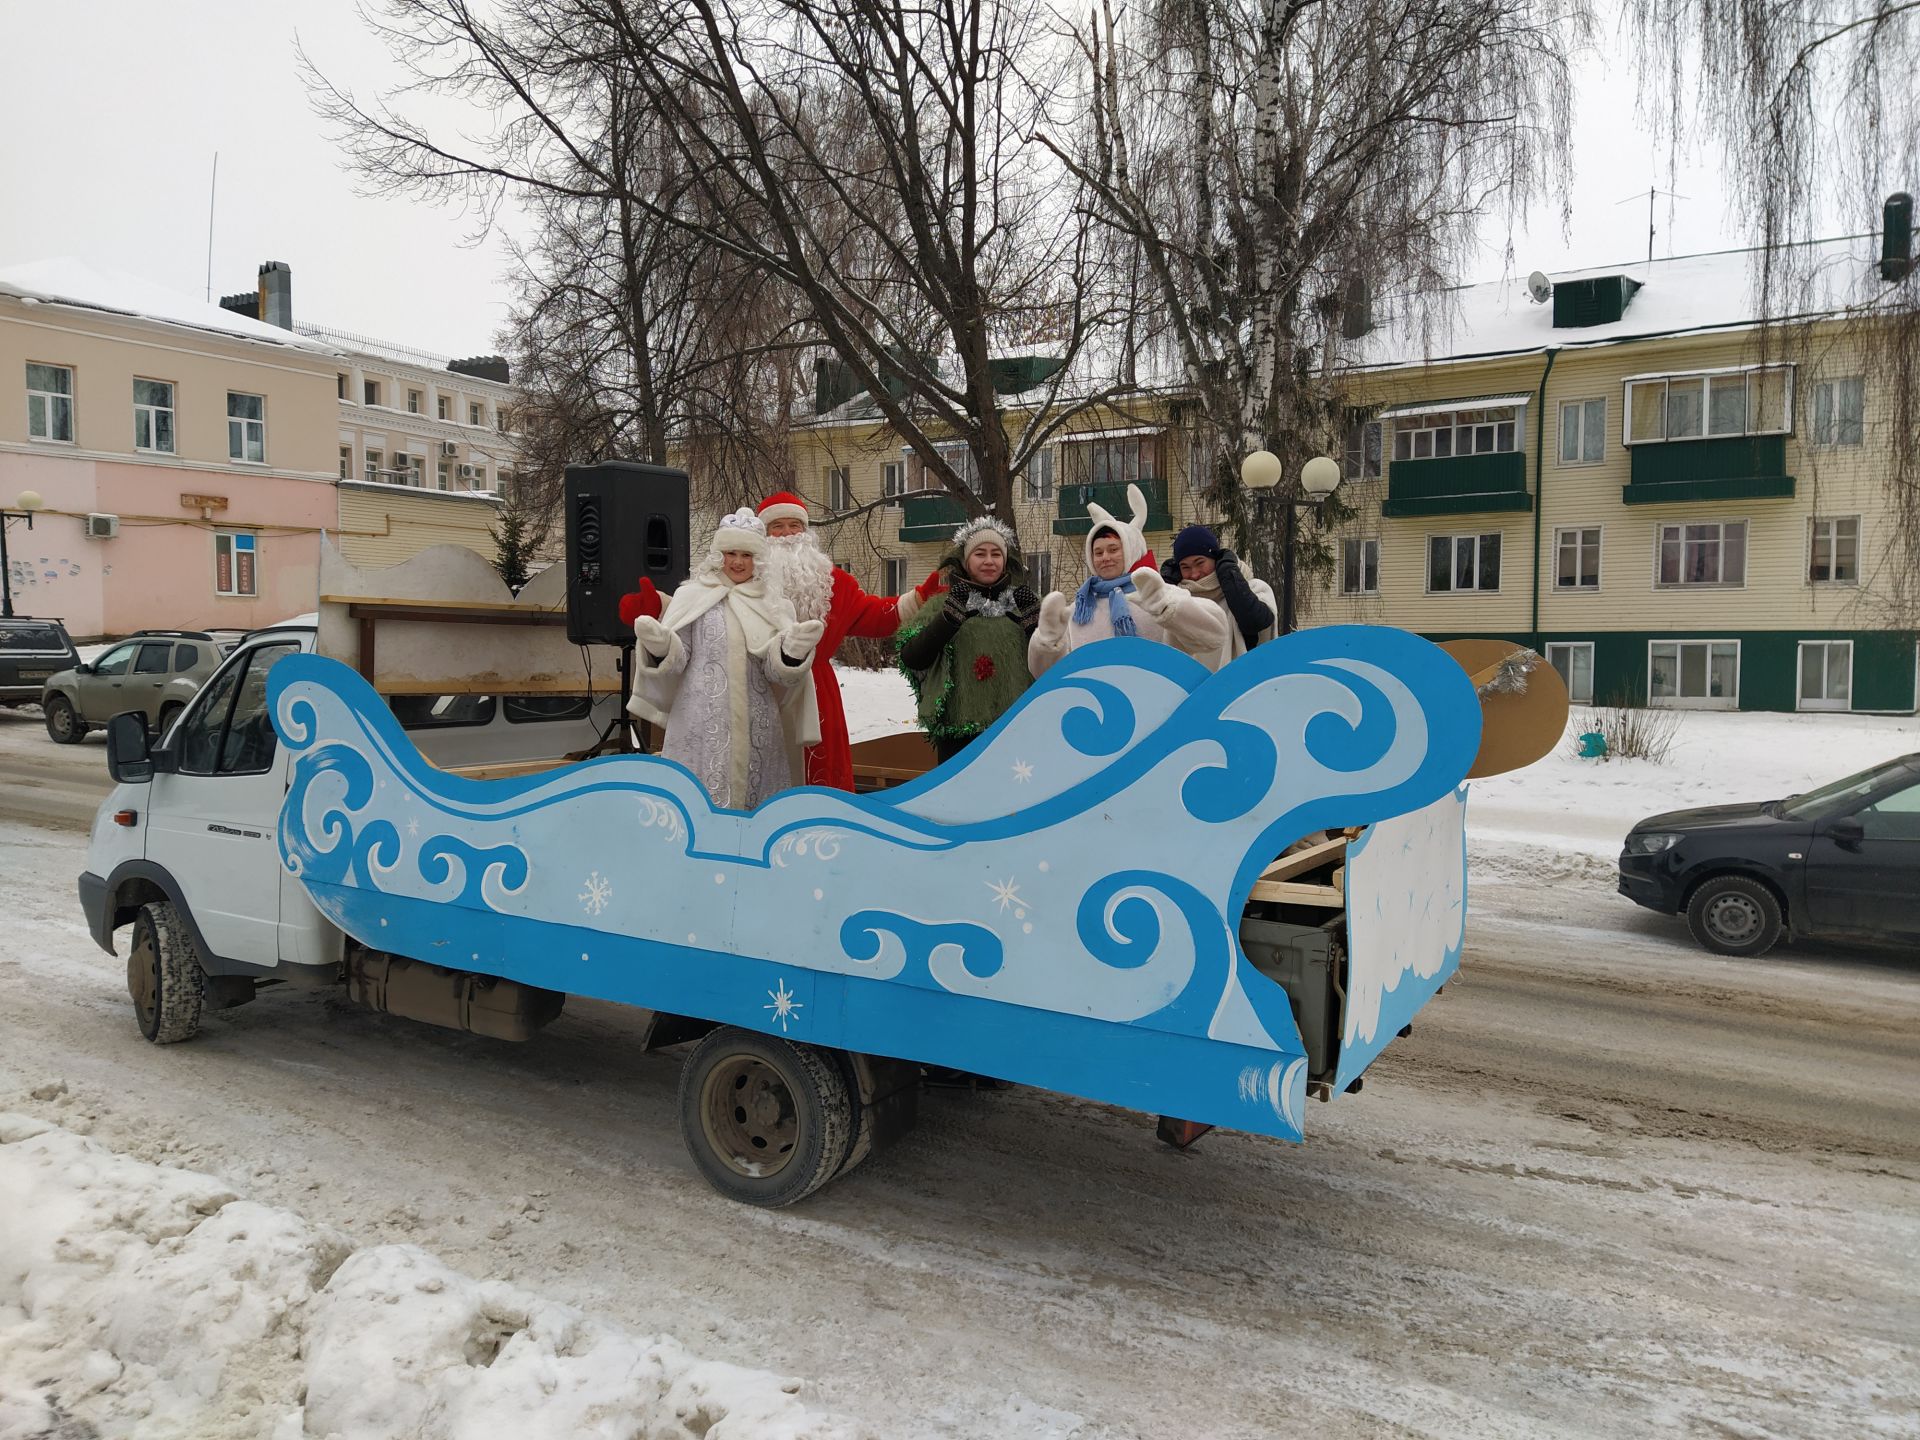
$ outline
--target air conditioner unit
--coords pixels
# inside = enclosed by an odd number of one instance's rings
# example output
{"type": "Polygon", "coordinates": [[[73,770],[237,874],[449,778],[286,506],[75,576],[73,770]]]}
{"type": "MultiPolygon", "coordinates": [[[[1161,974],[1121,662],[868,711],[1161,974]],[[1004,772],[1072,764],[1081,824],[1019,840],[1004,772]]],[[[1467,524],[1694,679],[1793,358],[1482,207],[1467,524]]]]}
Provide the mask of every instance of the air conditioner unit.
{"type": "Polygon", "coordinates": [[[91,539],[111,539],[117,537],[120,522],[118,515],[99,513],[89,513],[85,518],[85,536],[91,539]]]}
{"type": "Polygon", "coordinates": [[[440,447],[440,454],[442,458],[451,458],[457,456],[459,448],[457,442],[447,441],[442,441],[440,447]]]}
{"type": "Polygon", "coordinates": [[[469,464],[463,464],[459,466],[457,472],[460,479],[470,480],[476,475],[476,467],[469,464]]]}

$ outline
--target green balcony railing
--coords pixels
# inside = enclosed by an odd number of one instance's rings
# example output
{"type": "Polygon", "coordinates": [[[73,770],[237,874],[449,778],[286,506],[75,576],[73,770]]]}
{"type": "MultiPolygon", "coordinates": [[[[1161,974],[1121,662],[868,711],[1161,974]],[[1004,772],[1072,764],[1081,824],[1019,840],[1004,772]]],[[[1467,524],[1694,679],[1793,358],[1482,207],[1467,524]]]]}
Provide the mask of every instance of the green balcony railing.
{"type": "Polygon", "coordinates": [[[1396,517],[1524,511],[1532,510],[1532,498],[1526,486],[1526,460],[1523,452],[1512,452],[1415,460],[1393,460],[1388,469],[1388,496],[1381,508],[1385,516],[1396,517]]]}
{"type": "Polygon", "coordinates": [[[946,540],[966,517],[965,507],[959,499],[943,492],[923,492],[902,497],[903,521],[897,537],[903,542],[912,543],[946,540]]]}
{"type": "Polygon", "coordinates": [[[1795,480],[1786,470],[1784,435],[1712,438],[1632,445],[1629,482],[1623,489],[1624,504],[1694,503],[1704,501],[1791,498],[1795,495],[1795,480]]]}
{"type": "MultiPolygon", "coordinates": [[[[1099,483],[1069,483],[1061,484],[1058,491],[1058,517],[1052,523],[1053,533],[1062,535],[1085,534],[1091,528],[1088,505],[1096,503],[1122,519],[1128,516],[1127,482],[1099,483]]],[[[1147,500],[1149,513],[1144,528],[1150,532],[1171,530],[1173,522],[1168,507],[1167,481],[1158,479],[1135,481],[1147,500]]]]}

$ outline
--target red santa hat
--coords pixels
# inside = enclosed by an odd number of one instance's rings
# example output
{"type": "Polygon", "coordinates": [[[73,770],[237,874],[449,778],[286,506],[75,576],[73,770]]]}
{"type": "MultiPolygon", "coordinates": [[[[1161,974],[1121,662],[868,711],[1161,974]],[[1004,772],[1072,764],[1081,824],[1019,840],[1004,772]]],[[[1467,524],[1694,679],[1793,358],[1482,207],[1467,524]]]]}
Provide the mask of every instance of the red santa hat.
{"type": "Polygon", "coordinates": [[[803,500],[792,492],[780,491],[766,498],[757,508],[757,513],[762,523],[769,526],[774,522],[785,519],[796,519],[805,524],[810,523],[809,513],[803,500]]]}

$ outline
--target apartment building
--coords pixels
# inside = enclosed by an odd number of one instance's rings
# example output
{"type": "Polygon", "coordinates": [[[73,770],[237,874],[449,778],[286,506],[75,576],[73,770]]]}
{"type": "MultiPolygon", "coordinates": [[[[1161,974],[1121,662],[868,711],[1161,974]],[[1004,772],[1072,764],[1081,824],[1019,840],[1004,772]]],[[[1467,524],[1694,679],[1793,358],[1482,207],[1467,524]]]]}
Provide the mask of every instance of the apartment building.
{"type": "Polygon", "coordinates": [[[128,632],[146,626],[252,628],[313,608],[321,532],[337,524],[332,413],[335,359],[312,340],[127,276],[64,259],[0,269],[0,388],[12,391],[0,404],[0,508],[16,509],[21,492],[36,492],[44,505],[30,531],[16,521],[9,536],[9,579],[17,611],[62,619],[77,638],[128,632]]]}
{"type": "Polygon", "coordinates": [[[221,298],[223,308],[292,330],[337,358],[332,395],[337,417],[338,543],[343,556],[358,566],[395,564],[431,544],[454,542],[492,559],[498,551],[491,534],[500,506],[515,484],[517,448],[508,431],[515,396],[505,359],[494,355],[452,360],[399,344],[295,320],[291,302],[291,275],[283,264],[262,265],[260,289],[221,298]]]}
{"type": "MultiPolygon", "coordinates": [[[[1534,646],[1553,660],[1578,701],[1632,700],[1680,707],[1914,712],[1920,684],[1913,617],[1895,613],[1889,580],[1901,564],[1884,461],[1892,421],[1847,312],[1873,296],[1885,257],[1870,237],[1821,243],[1809,257],[1818,293],[1793,324],[1761,325],[1753,300],[1754,252],[1739,251],[1638,263],[1459,289],[1433,332],[1390,314],[1350,354],[1349,388],[1358,419],[1343,449],[1343,496],[1355,517],[1330,536],[1337,564],[1324,590],[1302,596],[1303,623],[1389,623],[1436,639],[1494,635],[1534,646]]],[[[1088,501],[1116,506],[1131,480],[1150,501],[1149,541],[1163,553],[1181,524],[1212,520],[1201,493],[1211,457],[1186,426],[1175,387],[1076,417],[1031,466],[1013,518],[1041,587],[1078,584],[1088,501]]],[[[793,482],[818,508],[841,514],[892,501],[822,530],[837,559],[869,585],[893,593],[927,573],[962,509],[929,483],[866,398],[822,386],[816,418],[795,436],[793,482]]],[[[1018,407],[1052,362],[1022,356],[1000,362],[1015,435],[1032,418],[1018,407]]]]}

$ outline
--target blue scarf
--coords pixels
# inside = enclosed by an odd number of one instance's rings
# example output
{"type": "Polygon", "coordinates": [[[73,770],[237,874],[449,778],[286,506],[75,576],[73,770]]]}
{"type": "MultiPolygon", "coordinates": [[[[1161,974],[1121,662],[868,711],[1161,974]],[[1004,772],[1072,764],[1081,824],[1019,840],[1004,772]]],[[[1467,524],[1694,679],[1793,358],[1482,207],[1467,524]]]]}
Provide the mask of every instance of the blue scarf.
{"type": "Polygon", "coordinates": [[[1107,598],[1112,631],[1117,636],[1134,636],[1137,632],[1126,596],[1134,590],[1131,572],[1115,579],[1103,579],[1091,575],[1076,592],[1072,618],[1076,624],[1085,625],[1091,621],[1098,597],[1107,598]]]}

